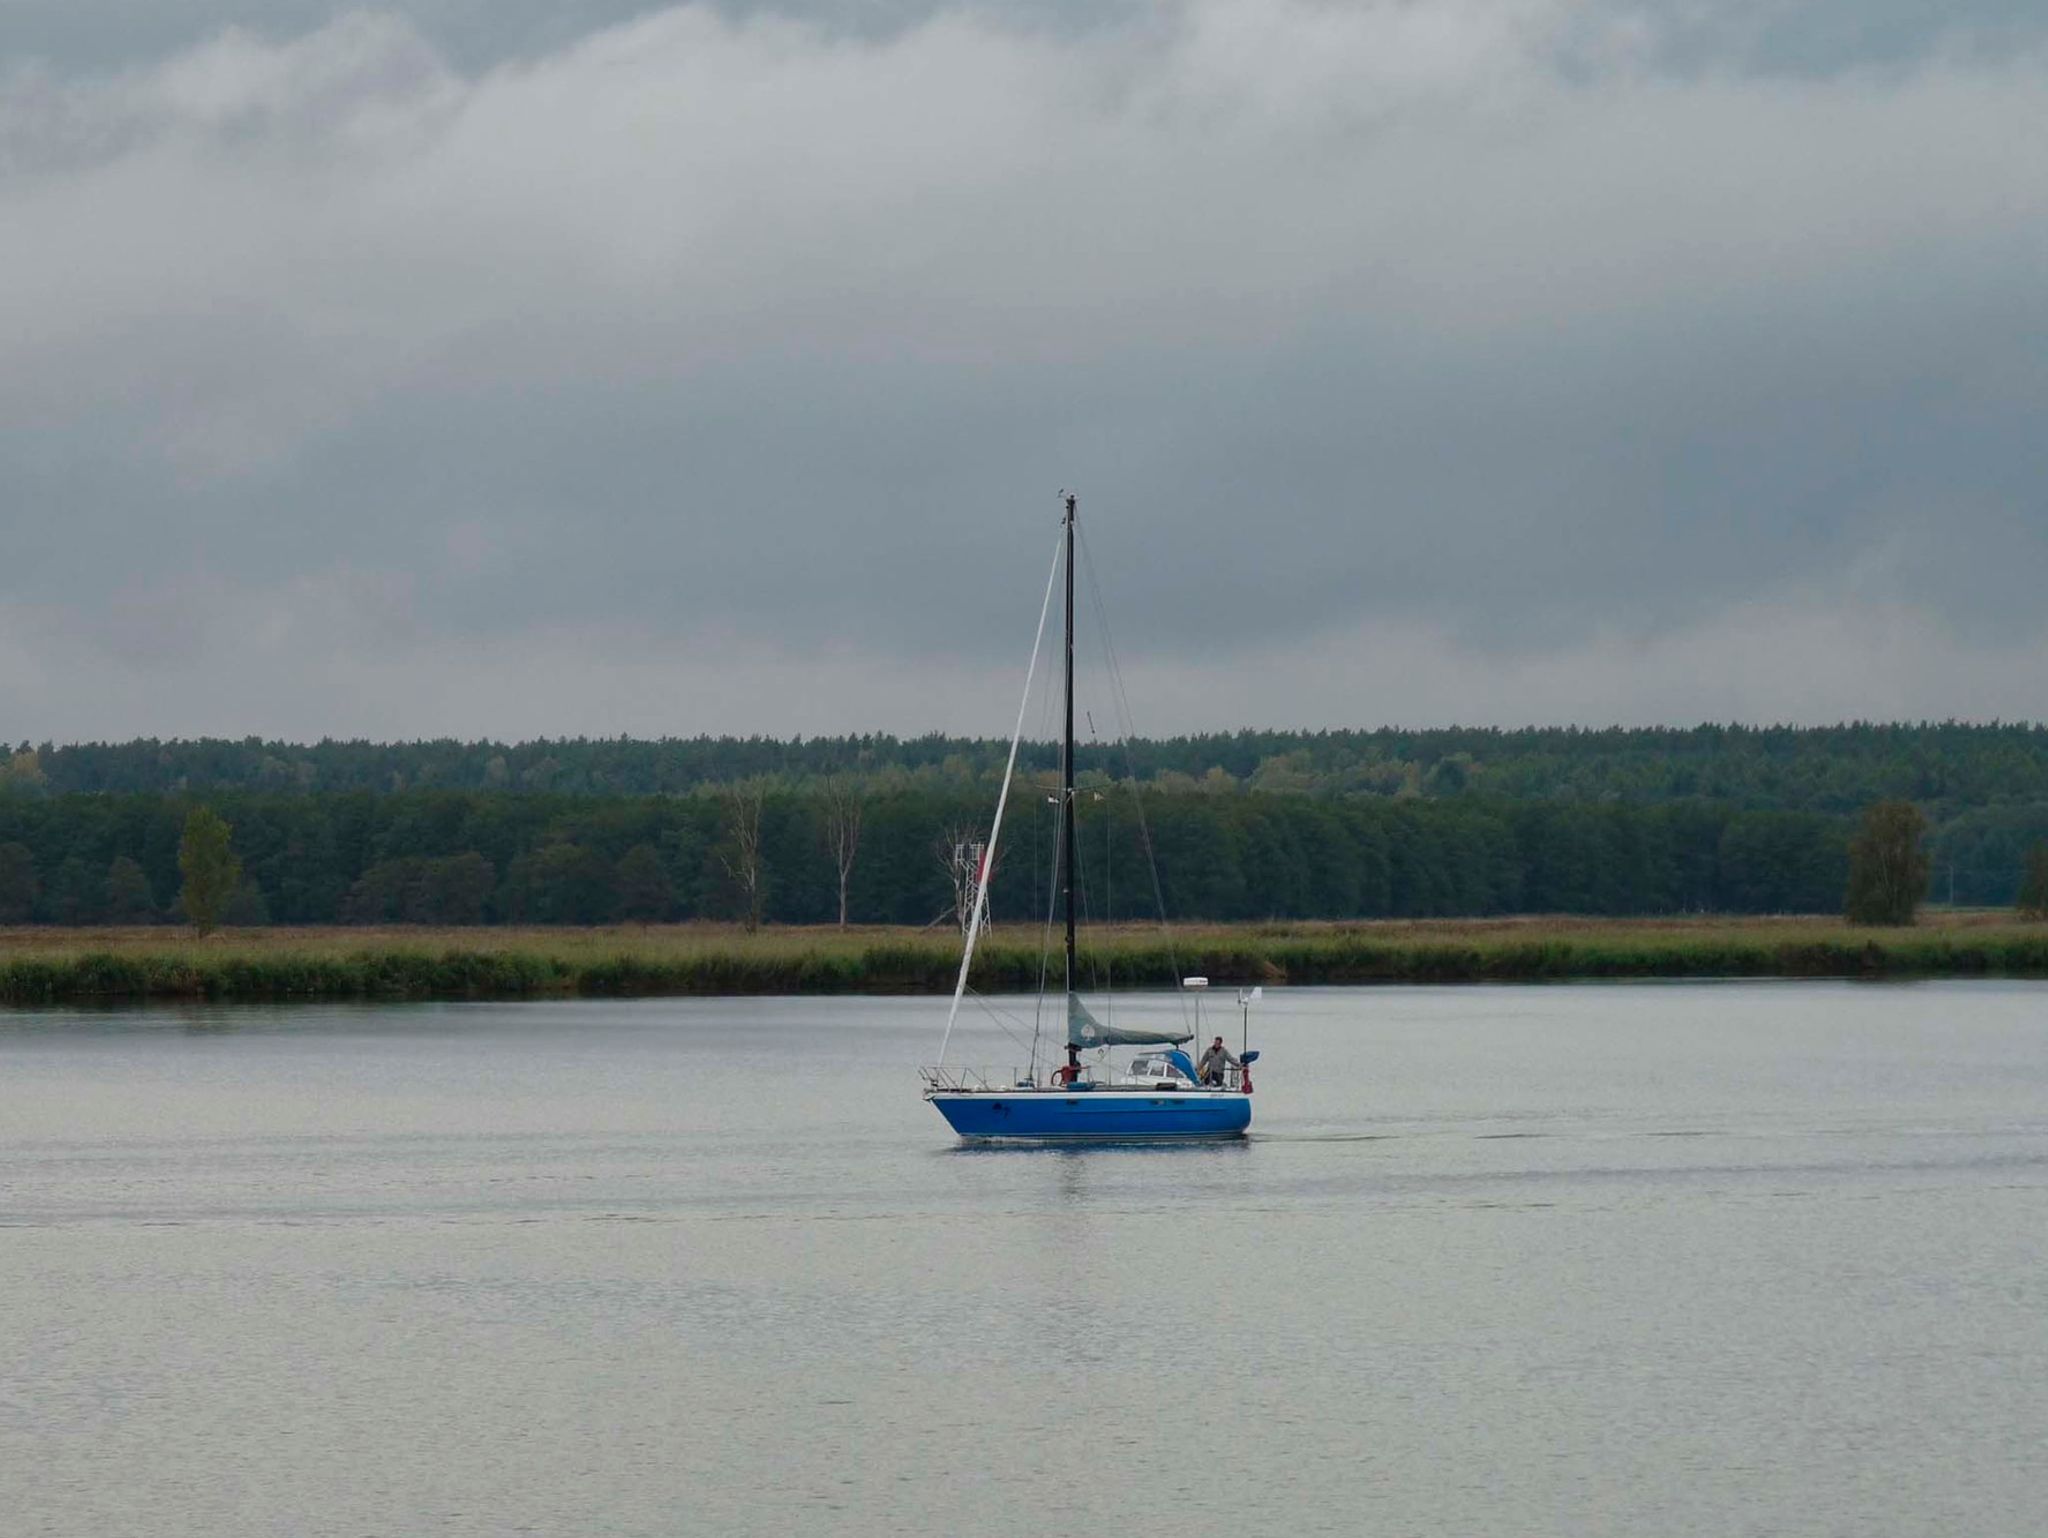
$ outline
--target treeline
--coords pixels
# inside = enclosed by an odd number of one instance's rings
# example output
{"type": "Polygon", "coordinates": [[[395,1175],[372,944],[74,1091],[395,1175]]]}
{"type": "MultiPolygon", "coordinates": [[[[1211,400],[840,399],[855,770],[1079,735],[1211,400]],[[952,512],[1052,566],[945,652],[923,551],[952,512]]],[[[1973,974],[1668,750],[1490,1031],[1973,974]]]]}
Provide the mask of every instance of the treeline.
{"type": "MultiPolygon", "coordinates": [[[[856,923],[952,923],[991,802],[981,790],[896,789],[840,797],[753,782],[747,793],[604,798],[441,791],[210,795],[205,802],[228,821],[242,876],[227,923],[585,923],[725,918],[808,925],[836,920],[843,855],[847,918],[856,923]]],[[[1123,788],[1083,794],[1077,819],[1081,903],[1091,919],[1148,920],[1163,906],[1177,920],[1415,917],[1545,912],[1609,914],[1836,912],[1842,901],[1852,820],[1808,812],[1756,811],[1702,802],[1663,805],[1206,795],[1123,788]]],[[[179,843],[196,798],[153,794],[0,798],[0,922],[102,923],[179,918],[179,843]]],[[[1054,846],[1053,807],[1029,784],[1014,794],[991,899],[998,925],[1033,925],[1045,916],[1054,846]]]]}
{"type": "MultiPolygon", "coordinates": [[[[1466,729],[1287,732],[1246,731],[1081,746],[1076,761],[1082,772],[1173,790],[1347,798],[1530,800],[1647,805],[1705,800],[1737,807],[1848,815],[1879,799],[1911,799],[1941,823],[1968,809],[2048,803],[2048,728],[2030,724],[1858,724],[1816,729],[1708,725],[1685,729],[1466,729]]],[[[853,777],[876,789],[939,789],[984,783],[1000,771],[1007,744],[987,738],[863,736],[822,738],[566,739],[521,743],[324,741],[316,744],[208,739],[17,747],[0,753],[0,795],[405,792],[431,789],[587,796],[677,795],[765,775],[800,786],[830,777],[853,777]]],[[[1022,754],[1026,769],[1048,771],[1056,763],[1053,745],[1032,742],[1022,754]]]]}

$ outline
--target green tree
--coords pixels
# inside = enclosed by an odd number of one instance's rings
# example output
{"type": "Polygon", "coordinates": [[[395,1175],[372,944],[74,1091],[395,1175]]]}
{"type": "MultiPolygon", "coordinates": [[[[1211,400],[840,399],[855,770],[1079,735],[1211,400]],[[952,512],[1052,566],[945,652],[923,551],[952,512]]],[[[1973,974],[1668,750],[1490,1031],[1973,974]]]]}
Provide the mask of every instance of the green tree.
{"type": "Polygon", "coordinates": [[[2022,917],[2033,920],[2048,919],[2048,842],[2036,842],[2027,852],[2024,878],[2018,894],[2016,904],[2022,917]]]}
{"type": "Polygon", "coordinates": [[[80,925],[94,923],[99,919],[101,910],[99,884],[82,858],[74,855],[63,861],[51,880],[46,896],[46,912],[54,922],[65,925],[80,925]]]}
{"type": "Polygon", "coordinates": [[[379,924],[401,916],[409,885],[422,861],[383,861],[370,867],[352,884],[342,898],[337,911],[338,920],[346,924],[379,924]]]}
{"type": "Polygon", "coordinates": [[[46,787],[47,778],[41,766],[39,753],[25,742],[17,752],[7,756],[4,746],[0,746],[0,791],[13,790],[25,792],[40,792],[46,787]]]}
{"type": "Polygon", "coordinates": [[[31,915],[39,892],[39,884],[31,851],[20,842],[0,843],[0,923],[17,924],[27,922],[31,915]]]}
{"type": "Polygon", "coordinates": [[[598,924],[610,917],[613,906],[611,865],[594,851],[570,842],[556,842],[515,858],[508,867],[500,906],[517,922],[545,924],[598,924]]]}
{"type": "Polygon", "coordinates": [[[224,924],[237,927],[258,927],[267,925],[272,922],[268,902],[259,882],[253,877],[243,876],[228,901],[222,916],[224,924]]]}
{"type": "Polygon", "coordinates": [[[426,883],[425,897],[431,922],[446,924],[475,925],[485,922],[487,906],[497,883],[497,874],[492,862],[474,850],[431,862],[426,883]]]}
{"type": "Polygon", "coordinates": [[[159,918],[159,912],[147,875],[135,859],[121,855],[111,862],[106,877],[104,910],[107,921],[114,924],[139,925],[153,923],[159,918]]]}
{"type": "Polygon", "coordinates": [[[1923,847],[1928,821],[1910,801],[1890,800],[1874,804],[1865,811],[1860,828],[1850,843],[1845,915],[1851,923],[1867,925],[1901,925],[1914,923],[1917,907],[1927,889],[1931,863],[1923,847]]]}
{"type": "Polygon", "coordinates": [[[674,888],[656,850],[649,843],[634,845],[619,861],[614,876],[616,916],[622,920],[642,922],[661,922],[669,917],[675,906],[674,888]]]}
{"type": "Polygon", "coordinates": [[[181,896],[184,912],[202,937],[217,928],[240,884],[241,865],[232,848],[232,831],[228,823],[208,807],[195,807],[186,817],[177,860],[183,881],[181,896]]]}

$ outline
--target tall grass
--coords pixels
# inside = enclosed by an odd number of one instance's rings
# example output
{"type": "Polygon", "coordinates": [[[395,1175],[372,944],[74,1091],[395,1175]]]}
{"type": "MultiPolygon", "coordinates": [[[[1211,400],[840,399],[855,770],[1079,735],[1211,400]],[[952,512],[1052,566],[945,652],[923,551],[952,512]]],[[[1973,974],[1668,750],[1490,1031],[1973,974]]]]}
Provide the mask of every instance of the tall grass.
{"type": "MultiPolygon", "coordinates": [[[[511,998],[547,995],[690,995],[857,992],[911,994],[948,992],[958,965],[958,942],[949,934],[881,929],[740,931],[714,925],[645,928],[461,930],[267,930],[228,932],[202,942],[165,930],[0,930],[0,1003],[38,1004],[87,999],[511,998]]],[[[1768,919],[1648,921],[1525,920],[1199,927],[1165,939],[1155,930],[1111,930],[1094,935],[1083,948],[1082,976],[1126,987],[1166,986],[1193,972],[1231,983],[1457,982],[1642,977],[2048,975],[2048,929],[1980,915],[1907,929],[1854,930],[1833,921],[1768,919]]],[[[971,982],[986,992],[1031,991],[1045,959],[1037,937],[998,933],[979,948],[971,982]]]]}

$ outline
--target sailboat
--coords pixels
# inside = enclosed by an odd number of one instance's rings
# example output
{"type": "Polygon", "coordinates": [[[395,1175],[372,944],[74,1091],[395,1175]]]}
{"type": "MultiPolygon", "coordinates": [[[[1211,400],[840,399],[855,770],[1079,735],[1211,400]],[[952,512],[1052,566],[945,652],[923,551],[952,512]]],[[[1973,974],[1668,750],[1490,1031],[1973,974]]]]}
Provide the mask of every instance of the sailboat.
{"type": "MultiPolygon", "coordinates": [[[[1131,1028],[1099,1020],[1082,999],[1076,958],[1075,719],[1074,691],[1076,497],[1064,493],[1062,530],[1048,582],[1017,722],[987,845],[982,852],[955,990],[937,1065],[921,1069],[925,1097],[963,1139],[979,1142],[1132,1141],[1236,1138],[1244,1135],[1250,1125],[1252,1089],[1249,1066],[1260,1054],[1243,1049],[1210,1080],[1200,1077],[1186,1049],[1196,1032],[1131,1028]],[[1063,573],[1065,598],[1063,715],[1057,873],[1064,923],[1064,1059],[1040,1082],[1034,1065],[1021,1074],[948,1067],[945,1060],[966,988],[977,939],[987,925],[988,889],[1054,587],[1063,573]],[[1112,1053],[1141,1048],[1119,1067],[1112,1053]]],[[[1183,986],[1206,986],[1206,978],[1188,978],[1183,986]]],[[[1247,1008],[1258,991],[1238,996],[1247,1008]]]]}

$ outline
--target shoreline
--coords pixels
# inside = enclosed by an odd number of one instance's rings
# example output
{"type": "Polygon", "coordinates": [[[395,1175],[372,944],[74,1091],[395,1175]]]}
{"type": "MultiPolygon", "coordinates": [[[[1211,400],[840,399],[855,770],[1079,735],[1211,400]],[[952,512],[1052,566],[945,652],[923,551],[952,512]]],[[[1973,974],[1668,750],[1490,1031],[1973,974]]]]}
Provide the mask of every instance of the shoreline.
{"type": "MultiPolygon", "coordinates": [[[[950,993],[958,970],[958,940],[951,933],[867,927],[742,930],[716,925],[505,929],[227,929],[201,941],[185,930],[0,929],[0,1006],[147,1000],[434,999],[950,993]]],[[[1571,917],[1191,926],[1164,939],[1155,927],[1098,930],[1081,949],[1085,975],[1107,974],[1116,987],[1171,987],[1182,975],[1207,975],[1216,986],[1527,982],[1645,978],[1811,978],[2048,977],[2048,927],[1993,912],[1933,915],[1911,929],[1856,929],[1829,917],[1594,919],[1571,917]]],[[[1000,931],[981,942],[970,984],[982,992],[1034,992],[1043,960],[1038,937],[1000,931]]]]}

